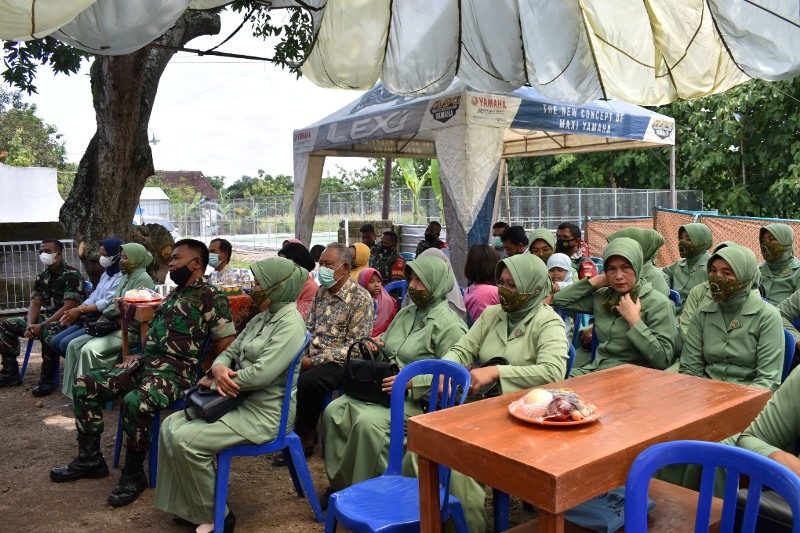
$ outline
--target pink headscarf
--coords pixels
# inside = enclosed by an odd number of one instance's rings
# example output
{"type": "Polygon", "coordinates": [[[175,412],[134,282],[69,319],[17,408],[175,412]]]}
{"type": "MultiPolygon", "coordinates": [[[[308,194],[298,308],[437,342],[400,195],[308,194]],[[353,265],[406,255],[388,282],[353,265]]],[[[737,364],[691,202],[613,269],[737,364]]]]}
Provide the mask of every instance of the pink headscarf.
{"type": "MultiPolygon", "coordinates": [[[[374,322],[373,335],[377,335],[385,331],[397,311],[397,304],[394,298],[381,285],[381,290],[376,299],[378,303],[377,314],[374,322]]],[[[358,283],[366,289],[369,282],[373,275],[377,275],[382,282],[382,279],[379,272],[373,268],[364,268],[358,274],[358,283]]]]}
{"type": "Polygon", "coordinates": [[[290,243],[303,244],[301,240],[294,238],[290,238],[285,240],[284,239],[283,246],[284,246],[288,243],[290,243]]]}

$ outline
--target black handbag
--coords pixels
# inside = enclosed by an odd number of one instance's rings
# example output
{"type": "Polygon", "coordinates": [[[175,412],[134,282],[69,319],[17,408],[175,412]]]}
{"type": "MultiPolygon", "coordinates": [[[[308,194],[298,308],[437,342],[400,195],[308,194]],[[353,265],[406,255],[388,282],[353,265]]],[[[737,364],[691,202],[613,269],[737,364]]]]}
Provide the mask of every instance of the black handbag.
{"type": "MultiPolygon", "coordinates": [[[[466,402],[472,402],[501,395],[501,391],[499,381],[495,381],[480,388],[474,396],[467,398],[466,402]]],[[[431,389],[422,394],[420,398],[420,406],[425,414],[429,411],[431,396],[431,389]]],[[[478,368],[501,365],[509,365],[508,360],[503,357],[495,357],[480,365],[478,368]]],[[[460,387],[456,393],[461,394],[460,387]]],[[[437,403],[437,408],[441,404],[437,403]]]]}
{"type": "MultiPolygon", "coordinates": [[[[184,391],[184,412],[187,419],[192,419],[190,412],[197,418],[201,418],[210,423],[216,421],[224,415],[237,407],[245,401],[252,393],[252,391],[241,391],[235,396],[221,396],[217,390],[210,389],[197,384],[184,391]]],[[[242,366],[240,359],[234,356],[232,363],[232,369],[236,371],[240,370],[242,366]]]]}
{"type": "Polygon", "coordinates": [[[382,383],[384,378],[395,375],[400,371],[397,364],[389,362],[385,352],[369,338],[365,338],[353,343],[349,348],[343,368],[342,381],[342,387],[345,394],[351,397],[362,401],[379,404],[388,407],[390,403],[390,394],[382,391],[382,383]]]}
{"type": "Polygon", "coordinates": [[[107,320],[101,321],[90,321],[85,324],[86,332],[89,335],[95,337],[103,337],[119,329],[119,326],[116,321],[111,321],[107,320]]]}

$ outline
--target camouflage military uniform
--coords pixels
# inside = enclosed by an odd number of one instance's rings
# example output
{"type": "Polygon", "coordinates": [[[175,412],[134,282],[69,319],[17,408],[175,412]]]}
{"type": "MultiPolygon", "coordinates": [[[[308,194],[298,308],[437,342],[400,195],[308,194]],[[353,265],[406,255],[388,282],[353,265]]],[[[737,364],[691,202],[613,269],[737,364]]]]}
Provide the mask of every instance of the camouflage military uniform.
{"type": "Polygon", "coordinates": [[[127,453],[146,453],[150,446],[152,421],[155,414],[179,398],[183,391],[194,383],[198,355],[209,333],[217,340],[236,334],[227,297],[201,278],[190,286],[172,291],[151,321],[144,351],[135,369],[118,368],[95,370],[77,378],[73,390],[73,403],[78,431],[83,434],[100,435],[104,429],[102,411],[104,404],[124,394],[121,405],[122,423],[126,436],[127,453]]]}
{"type": "MultiPolygon", "coordinates": [[[[42,323],[60,309],[64,304],[65,300],[83,301],[85,296],[84,289],[84,278],[78,270],[68,265],[62,260],[56,272],[52,272],[47,268],[37,275],[31,295],[31,300],[37,300],[42,302],[37,323],[42,323]]],[[[26,317],[16,317],[0,322],[0,352],[4,369],[16,371],[18,364],[18,358],[20,349],[18,337],[23,337],[27,326],[26,317]]],[[[60,332],[63,328],[57,320],[43,327],[41,335],[43,351],[49,349],[48,342],[56,334],[60,332]]]]}
{"type": "Polygon", "coordinates": [[[383,255],[378,255],[375,260],[373,266],[380,274],[384,284],[387,284],[393,281],[404,279],[404,271],[406,263],[405,259],[396,252],[385,256],[383,255]]]}

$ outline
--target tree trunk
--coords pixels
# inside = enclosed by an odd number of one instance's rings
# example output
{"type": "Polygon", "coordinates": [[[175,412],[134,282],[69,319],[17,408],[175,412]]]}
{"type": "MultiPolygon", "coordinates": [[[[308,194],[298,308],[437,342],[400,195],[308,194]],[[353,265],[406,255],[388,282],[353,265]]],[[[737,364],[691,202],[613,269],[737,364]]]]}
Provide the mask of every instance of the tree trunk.
{"type": "MultiPolygon", "coordinates": [[[[97,129],[80,162],[73,186],[60,212],[60,220],[79,247],[79,255],[90,277],[96,282],[103,270],[97,261],[99,240],[116,235],[127,242],[140,242],[153,253],[154,261],[148,270],[155,279],[163,281],[172,243],[171,235],[162,226],[152,225],[134,228],[132,221],[146,179],[154,173],[153,159],[148,140],[148,125],[161,76],[176,51],[149,46],[125,56],[98,56],[91,66],[90,75],[97,129]]],[[[219,14],[188,10],[171,29],[154,42],[175,47],[183,46],[195,37],[218,34],[221,26],[219,14]]]]}

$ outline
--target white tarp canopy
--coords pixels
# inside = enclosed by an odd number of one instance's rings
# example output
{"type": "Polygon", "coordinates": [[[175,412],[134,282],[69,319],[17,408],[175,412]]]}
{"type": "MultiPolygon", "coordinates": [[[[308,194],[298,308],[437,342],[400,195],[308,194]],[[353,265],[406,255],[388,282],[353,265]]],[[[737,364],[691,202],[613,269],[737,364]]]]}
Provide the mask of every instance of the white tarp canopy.
{"type": "MultiPolygon", "coordinates": [[[[278,7],[301,7],[311,12],[316,40],[302,68],[304,75],[319,86],[366,90],[380,79],[392,93],[404,95],[432,94],[445,90],[456,76],[471,86],[487,92],[506,92],[528,84],[550,99],[571,103],[614,98],[642,105],[655,105],[720,92],[755,77],[773,81],[793,77],[800,73],[800,11],[797,0],[541,0],[532,3],[519,0],[265,0],[261,3],[278,7]]],[[[169,29],[186,9],[206,9],[228,4],[231,0],[0,0],[0,39],[15,41],[52,36],[95,54],[120,55],[143,47],[169,29]]]]}
{"type": "Polygon", "coordinates": [[[344,108],[312,125],[294,132],[295,225],[297,237],[306,243],[310,242],[318,201],[325,156],[396,157],[438,158],[451,258],[457,273],[462,272],[467,249],[472,243],[487,243],[501,158],[675,145],[675,119],[627,103],[616,101],[597,101],[582,105],[563,104],[544,98],[528,86],[502,95],[473,90],[457,79],[446,90],[432,96],[405,97],[392,94],[379,84],[344,108]]]}
{"type": "Polygon", "coordinates": [[[36,222],[57,222],[63,201],[58,191],[57,184],[57,174],[55,168],[10,166],[0,163],[0,187],[4,191],[0,198],[0,222],[7,223],[36,222]]]}

